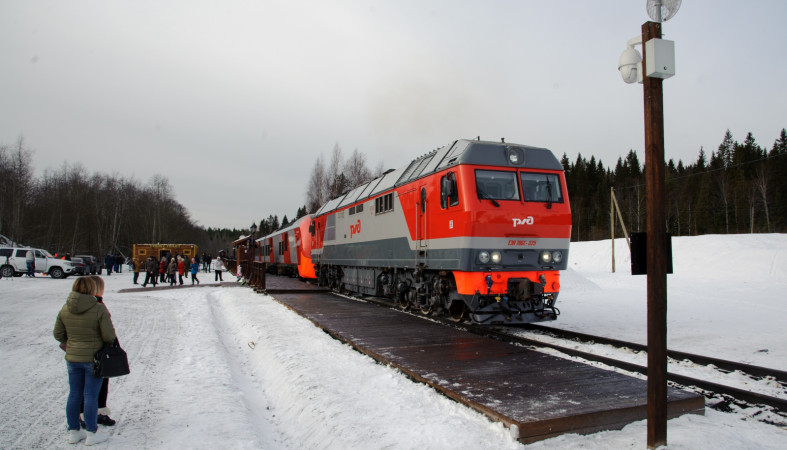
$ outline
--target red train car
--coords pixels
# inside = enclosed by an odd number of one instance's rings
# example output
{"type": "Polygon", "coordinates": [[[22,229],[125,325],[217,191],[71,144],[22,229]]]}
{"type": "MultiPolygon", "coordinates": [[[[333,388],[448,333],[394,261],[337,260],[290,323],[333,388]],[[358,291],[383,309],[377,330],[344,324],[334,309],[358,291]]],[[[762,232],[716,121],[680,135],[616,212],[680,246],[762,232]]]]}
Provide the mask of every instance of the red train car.
{"type": "Polygon", "coordinates": [[[255,258],[257,262],[268,263],[270,268],[278,273],[287,274],[297,273],[300,277],[312,279],[316,278],[314,266],[311,257],[311,247],[312,239],[308,231],[311,217],[307,215],[297,220],[288,226],[273,233],[257,240],[257,246],[261,249],[255,258]]]}
{"type": "Polygon", "coordinates": [[[362,295],[387,296],[395,299],[404,308],[416,308],[427,314],[444,313],[458,321],[466,318],[481,324],[513,324],[555,319],[559,313],[555,305],[560,289],[560,271],[567,267],[571,226],[571,214],[562,166],[552,152],[546,149],[514,144],[466,140],[459,140],[412,161],[408,166],[389,172],[327,203],[312,216],[298,220],[289,230],[277,232],[301,248],[297,251],[298,267],[311,263],[314,271],[307,277],[316,277],[319,284],[362,295]],[[300,231],[300,245],[295,237],[295,230],[300,231]]]}

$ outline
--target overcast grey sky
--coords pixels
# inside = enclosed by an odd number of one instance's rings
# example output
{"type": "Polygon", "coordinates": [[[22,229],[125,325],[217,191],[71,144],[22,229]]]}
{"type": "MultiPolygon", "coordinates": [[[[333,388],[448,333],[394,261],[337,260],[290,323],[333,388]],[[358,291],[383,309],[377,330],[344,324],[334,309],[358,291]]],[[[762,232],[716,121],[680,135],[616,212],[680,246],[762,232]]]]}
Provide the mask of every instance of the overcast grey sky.
{"type": "MultiPolygon", "coordinates": [[[[396,168],[459,137],[499,140],[549,148],[559,157],[594,156],[611,167],[632,148],[644,163],[643,94],[641,85],[623,83],[617,70],[618,57],[648,19],[644,0],[568,1],[358,0],[88,1],[0,0],[0,143],[13,144],[21,135],[33,151],[37,172],[79,162],[91,172],[117,173],[146,185],[155,173],[168,177],[178,199],[202,226],[243,228],[272,214],[291,217],[305,202],[307,181],[315,159],[339,144],[346,158],[355,148],[366,155],[369,167],[396,168]]],[[[663,24],[664,38],[676,41],[676,76],[664,82],[666,157],[693,163],[703,145],[707,154],[717,149],[728,127],[739,142],[751,131],[759,144],[769,149],[787,123],[786,63],[787,2],[780,0],[753,1],[685,0],[677,16],[663,24]]]]}

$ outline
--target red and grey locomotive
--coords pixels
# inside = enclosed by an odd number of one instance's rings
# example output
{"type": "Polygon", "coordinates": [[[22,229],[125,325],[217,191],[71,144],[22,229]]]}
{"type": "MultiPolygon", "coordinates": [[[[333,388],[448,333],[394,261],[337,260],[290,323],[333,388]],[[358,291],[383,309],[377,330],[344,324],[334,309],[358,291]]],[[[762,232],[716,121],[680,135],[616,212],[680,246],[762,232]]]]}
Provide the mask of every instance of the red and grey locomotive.
{"type": "Polygon", "coordinates": [[[560,270],[566,269],[571,231],[571,214],[562,166],[552,152],[546,149],[513,144],[468,140],[457,141],[414,160],[408,166],[391,171],[325,204],[314,214],[300,219],[290,226],[258,241],[268,252],[262,255],[261,261],[274,262],[277,255],[290,257],[286,264],[297,265],[301,277],[315,278],[320,285],[357,294],[392,297],[401,307],[418,309],[424,313],[443,313],[458,321],[467,318],[479,324],[514,324],[555,319],[559,312],[555,306],[560,287],[560,270]]]}

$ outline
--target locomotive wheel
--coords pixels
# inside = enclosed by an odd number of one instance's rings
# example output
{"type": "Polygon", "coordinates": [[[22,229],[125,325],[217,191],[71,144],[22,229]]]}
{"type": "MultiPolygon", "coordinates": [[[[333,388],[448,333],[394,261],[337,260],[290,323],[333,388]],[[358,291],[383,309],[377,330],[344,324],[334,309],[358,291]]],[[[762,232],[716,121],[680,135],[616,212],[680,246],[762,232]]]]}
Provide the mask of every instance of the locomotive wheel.
{"type": "Polygon", "coordinates": [[[409,311],[411,307],[411,305],[405,293],[400,293],[397,295],[397,299],[396,303],[399,308],[404,311],[409,311]]]}
{"type": "Polygon", "coordinates": [[[468,311],[467,307],[463,301],[456,300],[451,303],[448,309],[448,315],[451,320],[456,323],[460,323],[466,318],[468,311]]]}

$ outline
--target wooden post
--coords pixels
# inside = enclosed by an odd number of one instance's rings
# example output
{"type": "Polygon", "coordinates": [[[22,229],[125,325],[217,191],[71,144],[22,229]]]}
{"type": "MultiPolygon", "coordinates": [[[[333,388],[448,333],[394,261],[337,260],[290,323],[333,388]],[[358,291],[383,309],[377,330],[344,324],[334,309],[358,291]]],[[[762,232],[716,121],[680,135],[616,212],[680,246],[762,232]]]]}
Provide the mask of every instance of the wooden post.
{"type": "Polygon", "coordinates": [[[614,188],[610,187],[610,218],[611,240],[611,244],[612,256],[611,254],[612,262],[612,273],[615,273],[616,269],[615,264],[615,234],[614,211],[614,188]]]}
{"type": "MultiPolygon", "coordinates": [[[[648,416],[647,425],[648,447],[653,448],[667,445],[667,298],[665,202],[665,183],[664,130],[662,79],[650,77],[643,73],[646,172],[647,206],[647,254],[648,380],[647,384],[648,396],[648,416]]],[[[647,22],[642,27],[643,60],[642,67],[646,67],[646,58],[645,43],[654,38],[661,38],[661,23],[647,22]]]]}

